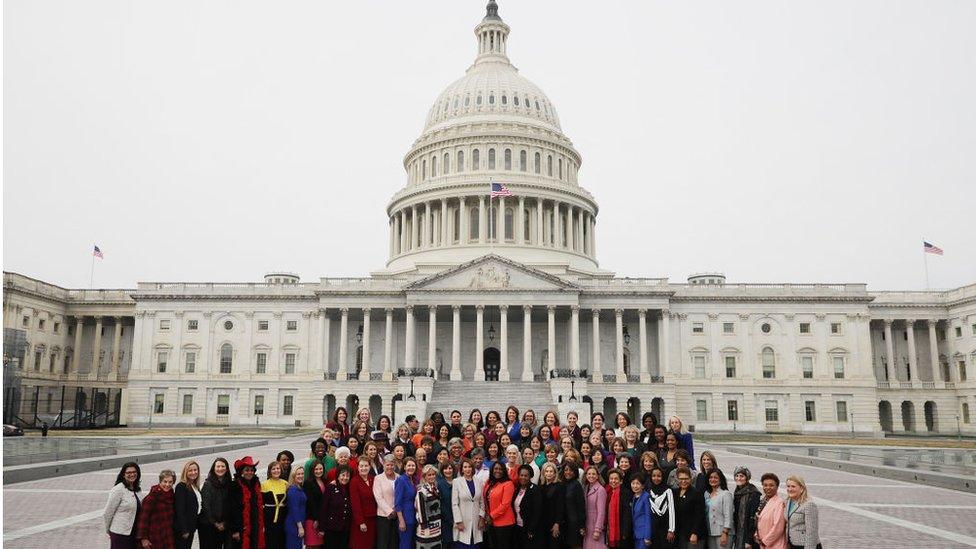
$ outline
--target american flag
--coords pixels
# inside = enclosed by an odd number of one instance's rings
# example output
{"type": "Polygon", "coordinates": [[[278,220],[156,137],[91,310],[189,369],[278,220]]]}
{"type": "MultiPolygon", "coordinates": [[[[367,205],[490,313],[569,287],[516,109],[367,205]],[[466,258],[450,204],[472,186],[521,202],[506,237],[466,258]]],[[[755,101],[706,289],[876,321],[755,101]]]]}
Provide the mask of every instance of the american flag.
{"type": "Polygon", "coordinates": [[[923,241],[924,252],[933,254],[942,256],[944,251],[940,248],[926,241],[923,241]]]}
{"type": "Polygon", "coordinates": [[[104,259],[103,253],[101,251],[97,245],[94,246],[93,254],[94,256],[99,258],[104,259]]]}
{"type": "Polygon", "coordinates": [[[505,185],[498,183],[491,182],[491,198],[500,197],[504,197],[513,196],[513,193],[505,185]]]}

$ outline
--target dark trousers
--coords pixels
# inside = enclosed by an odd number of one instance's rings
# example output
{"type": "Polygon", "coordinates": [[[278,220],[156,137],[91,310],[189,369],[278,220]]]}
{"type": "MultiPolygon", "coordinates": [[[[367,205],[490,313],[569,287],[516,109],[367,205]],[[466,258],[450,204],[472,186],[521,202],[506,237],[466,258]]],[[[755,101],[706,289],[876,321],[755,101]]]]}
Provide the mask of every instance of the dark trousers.
{"type": "Polygon", "coordinates": [[[330,548],[348,548],[349,540],[349,530],[337,531],[332,531],[326,530],[324,533],[325,547],[330,548]]]}
{"type": "Polygon", "coordinates": [[[110,541],[110,549],[137,549],[137,541],[135,536],[118,534],[111,532],[109,533],[110,541]]]}
{"type": "Polygon", "coordinates": [[[377,517],[376,522],[377,535],[376,538],[376,549],[396,549],[399,544],[399,537],[398,522],[396,518],[377,517]]]}
{"type": "Polygon", "coordinates": [[[516,533],[514,524],[509,526],[497,527],[493,526],[489,527],[487,531],[488,543],[489,547],[493,549],[501,549],[515,547],[515,535],[516,533]]]}
{"type": "Polygon", "coordinates": [[[219,531],[211,525],[202,524],[199,529],[200,549],[226,549],[231,547],[228,531],[219,531]]]}
{"type": "Polygon", "coordinates": [[[544,541],[534,538],[529,538],[530,531],[524,527],[516,526],[515,539],[515,546],[519,549],[534,549],[538,547],[543,547],[544,541]]]}
{"type": "Polygon", "coordinates": [[[175,541],[175,549],[192,549],[192,547],[195,535],[195,532],[191,532],[189,536],[184,539],[180,533],[174,533],[175,541]]]}

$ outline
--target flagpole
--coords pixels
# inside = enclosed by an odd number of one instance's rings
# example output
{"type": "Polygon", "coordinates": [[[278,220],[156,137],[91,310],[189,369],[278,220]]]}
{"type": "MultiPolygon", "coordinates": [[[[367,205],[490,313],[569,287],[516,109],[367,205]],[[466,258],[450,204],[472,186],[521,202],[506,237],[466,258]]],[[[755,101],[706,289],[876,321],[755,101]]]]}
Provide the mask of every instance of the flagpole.
{"type": "Polygon", "coordinates": [[[93,243],[93,247],[91,255],[92,257],[91,261],[90,276],[90,289],[93,289],[93,277],[95,261],[94,246],[95,246],[93,243]]]}
{"type": "Polygon", "coordinates": [[[926,290],[930,290],[929,278],[929,274],[927,264],[927,252],[925,248],[925,241],[923,236],[923,260],[925,276],[926,290]]]}

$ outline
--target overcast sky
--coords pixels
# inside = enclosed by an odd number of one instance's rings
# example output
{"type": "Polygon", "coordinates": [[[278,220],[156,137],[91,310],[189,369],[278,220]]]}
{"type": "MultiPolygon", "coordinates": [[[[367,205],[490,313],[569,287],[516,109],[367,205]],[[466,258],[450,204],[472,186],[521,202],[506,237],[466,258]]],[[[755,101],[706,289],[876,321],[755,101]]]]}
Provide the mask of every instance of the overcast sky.
{"type": "MultiPolygon", "coordinates": [[[[308,281],[324,276],[361,276],[384,266],[389,251],[385,203],[405,182],[402,158],[420,131],[432,100],[468,67],[476,54],[473,28],[483,16],[485,0],[309,2],[199,1],[7,0],[4,4],[4,268],[70,287],[87,287],[93,242],[106,254],[96,265],[95,286],[131,287],[138,281],[258,281],[268,269],[292,269],[308,281]]],[[[551,97],[566,133],[584,157],[579,179],[600,203],[597,229],[599,264],[621,276],[669,277],[680,283],[691,271],[720,270],[735,282],[867,282],[871,289],[924,289],[922,236],[947,251],[928,260],[932,288],[976,284],[976,1],[693,2],[500,0],[500,14],[512,28],[508,53],[518,69],[551,97]]]]}

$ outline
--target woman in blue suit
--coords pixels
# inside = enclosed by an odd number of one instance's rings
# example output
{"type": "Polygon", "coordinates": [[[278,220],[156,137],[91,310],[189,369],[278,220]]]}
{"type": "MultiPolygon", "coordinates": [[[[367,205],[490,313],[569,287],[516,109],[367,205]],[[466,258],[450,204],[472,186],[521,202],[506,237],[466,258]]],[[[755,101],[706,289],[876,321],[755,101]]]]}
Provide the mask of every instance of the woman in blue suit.
{"type": "Polygon", "coordinates": [[[404,459],[403,474],[397,477],[394,483],[394,509],[398,518],[399,534],[399,549],[413,549],[416,523],[416,513],[415,500],[417,489],[412,480],[417,470],[417,463],[412,456],[404,459]]]}
{"type": "Polygon", "coordinates": [[[652,521],[651,510],[648,493],[645,490],[646,482],[642,474],[636,474],[631,480],[631,489],[634,495],[631,506],[633,535],[635,549],[645,549],[651,545],[652,533],[652,521]]]}

